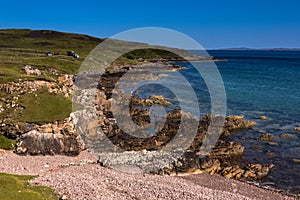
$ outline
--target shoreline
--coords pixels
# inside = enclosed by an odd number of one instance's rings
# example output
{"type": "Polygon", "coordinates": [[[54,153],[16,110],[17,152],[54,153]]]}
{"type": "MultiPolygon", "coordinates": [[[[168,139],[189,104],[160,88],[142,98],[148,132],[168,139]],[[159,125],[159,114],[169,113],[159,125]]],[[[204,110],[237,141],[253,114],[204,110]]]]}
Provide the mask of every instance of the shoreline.
{"type": "Polygon", "coordinates": [[[113,199],[118,196],[120,199],[137,198],[141,198],[154,199],[159,198],[163,199],[182,198],[197,199],[201,198],[206,199],[262,199],[267,200],[292,199],[296,199],[296,196],[289,196],[285,194],[258,187],[244,182],[232,179],[228,179],[219,175],[211,175],[207,173],[203,173],[195,175],[179,176],[166,176],[125,172],[110,168],[100,166],[92,155],[86,151],[81,152],[78,156],[71,157],[67,156],[23,156],[17,155],[9,151],[0,151],[0,171],[6,173],[29,175],[38,175],[38,177],[29,182],[32,184],[53,187],[60,196],[65,195],[70,199],[88,198],[89,199],[113,199]]]}

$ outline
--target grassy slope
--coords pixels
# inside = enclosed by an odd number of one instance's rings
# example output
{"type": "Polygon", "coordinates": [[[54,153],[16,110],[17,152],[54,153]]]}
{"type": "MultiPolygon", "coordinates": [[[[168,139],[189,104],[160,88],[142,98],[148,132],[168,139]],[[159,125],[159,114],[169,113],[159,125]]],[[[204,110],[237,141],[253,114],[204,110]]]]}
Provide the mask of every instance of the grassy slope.
{"type": "Polygon", "coordinates": [[[46,187],[38,186],[30,186],[28,182],[28,180],[29,180],[35,177],[31,176],[26,176],[14,175],[2,173],[0,173],[0,199],[3,200],[55,200],[59,199],[52,189],[46,187]]]}
{"type": "MultiPolygon", "coordinates": [[[[62,73],[75,74],[81,63],[90,51],[99,44],[103,40],[83,35],[62,33],[53,31],[43,31],[17,30],[11,29],[9,30],[0,30],[0,83],[18,80],[19,78],[31,80],[37,77],[25,75],[21,68],[28,64],[34,66],[34,67],[44,71],[44,70],[53,68],[58,70],[62,73]],[[75,59],[69,56],[66,56],[66,52],[70,50],[74,50],[82,57],[78,59],[75,59]],[[49,51],[54,52],[59,52],[63,55],[49,57],[44,54],[49,51]]],[[[47,73],[41,78],[48,78],[47,73]]]]}
{"type": "MultiPolygon", "coordinates": [[[[59,32],[53,31],[34,31],[26,29],[6,29],[0,31],[0,84],[14,81],[25,80],[34,80],[38,79],[52,81],[57,81],[57,77],[49,72],[50,69],[55,69],[62,74],[75,74],[78,70],[82,62],[85,58],[103,39],[96,38],[85,35],[59,32]],[[24,65],[30,65],[41,70],[43,74],[39,76],[26,75],[23,70],[24,65]],[[81,55],[79,59],[65,55],[70,49],[81,55]],[[62,55],[46,57],[45,53],[49,51],[52,52],[60,52],[62,55]]],[[[44,91],[39,91],[33,95],[21,95],[19,104],[24,107],[24,110],[16,112],[11,110],[7,112],[0,113],[0,121],[4,117],[10,116],[12,122],[16,121],[40,123],[43,122],[50,122],[61,119],[68,116],[71,111],[71,101],[59,95],[52,95],[44,91]]],[[[177,56],[169,52],[158,50],[151,50],[146,48],[156,48],[146,44],[134,43],[114,40],[109,42],[117,44],[122,49],[123,45],[135,47],[137,44],[142,48],[147,49],[131,52],[119,58],[114,64],[136,64],[138,58],[143,58],[147,59],[154,58],[176,58],[177,56]]],[[[7,94],[2,91],[0,94],[0,104],[5,104],[5,102],[1,103],[1,99],[12,99],[14,95],[7,94]]],[[[108,46],[105,53],[109,55],[115,55],[117,51],[112,49],[108,46]]],[[[184,54],[186,52],[176,49],[172,49],[179,52],[184,54]]]]}
{"type": "Polygon", "coordinates": [[[45,123],[50,121],[61,120],[67,117],[72,110],[72,104],[70,100],[65,98],[64,96],[51,94],[50,94],[46,92],[45,93],[39,94],[30,94],[22,95],[20,101],[20,105],[26,108],[22,113],[22,115],[17,119],[20,121],[32,122],[37,123],[45,123]]]}
{"type": "MultiPolygon", "coordinates": [[[[26,79],[31,80],[37,77],[25,75],[22,70],[23,67],[28,64],[43,71],[47,69],[54,68],[58,70],[62,73],[72,74],[76,73],[85,57],[100,43],[104,40],[84,35],[58,32],[54,31],[33,31],[25,29],[7,29],[5,30],[0,30],[0,83],[22,79],[26,79]],[[80,59],[74,59],[74,57],[66,56],[67,51],[70,51],[71,49],[80,55],[80,59]],[[49,51],[52,52],[60,52],[62,55],[49,57],[44,54],[49,51]]],[[[116,62],[121,64],[130,63],[137,63],[133,61],[139,57],[145,58],[167,58],[178,57],[170,53],[157,50],[141,50],[126,54],[116,62]]],[[[46,72],[41,78],[52,79],[46,72]]],[[[116,43],[122,48],[122,41],[113,41],[116,43]]],[[[184,50],[173,49],[181,53],[186,54],[184,50]]],[[[146,44],[141,45],[146,48],[154,47],[146,44]]],[[[112,53],[112,49],[107,49],[107,53],[112,53]]],[[[130,43],[126,43],[127,47],[130,43]]],[[[134,47],[136,43],[132,43],[134,47]]]]}

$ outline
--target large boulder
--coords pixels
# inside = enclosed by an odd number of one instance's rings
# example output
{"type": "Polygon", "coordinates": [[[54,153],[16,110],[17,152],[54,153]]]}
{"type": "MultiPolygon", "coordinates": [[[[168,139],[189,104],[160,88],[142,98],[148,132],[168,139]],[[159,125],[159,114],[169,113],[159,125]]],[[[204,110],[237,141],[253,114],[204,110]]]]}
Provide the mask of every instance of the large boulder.
{"type": "Polygon", "coordinates": [[[80,136],[72,135],[68,135],[49,133],[41,133],[35,130],[32,130],[20,136],[19,140],[17,144],[16,153],[20,154],[41,155],[53,155],[57,154],[70,155],[77,155],[84,149],[84,145],[81,140],[80,136]]]}

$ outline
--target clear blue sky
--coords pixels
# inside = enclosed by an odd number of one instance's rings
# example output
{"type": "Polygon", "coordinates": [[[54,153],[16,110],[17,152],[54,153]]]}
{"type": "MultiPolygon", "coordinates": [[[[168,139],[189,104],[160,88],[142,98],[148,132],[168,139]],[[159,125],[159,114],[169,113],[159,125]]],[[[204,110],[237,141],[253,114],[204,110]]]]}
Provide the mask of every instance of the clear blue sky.
{"type": "Polygon", "coordinates": [[[74,1],[42,0],[37,1],[11,0],[1,2],[0,13],[0,28],[16,28],[47,29],[70,32],[83,33],[99,37],[109,37],[122,31],[134,28],[143,27],[161,27],[173,29],[186,34],[193,38],[207,49],[230,47],[253,47],[257,48],[268,47],[300,47],[300,0],[222,0],[218,1],[210,0],[161,1],[153,0],[148,1],[138,0],[117,1],[111,0],[106,1],[96,0],[90,1],[88,0],[74,1]]]}

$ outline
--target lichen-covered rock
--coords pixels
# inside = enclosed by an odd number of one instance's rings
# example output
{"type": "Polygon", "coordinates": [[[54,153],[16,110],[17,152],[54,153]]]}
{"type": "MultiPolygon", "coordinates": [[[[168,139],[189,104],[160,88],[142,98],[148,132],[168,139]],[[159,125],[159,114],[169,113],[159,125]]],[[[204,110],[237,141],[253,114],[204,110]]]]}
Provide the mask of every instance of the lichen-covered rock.
{"type": "Polygon", "coordinates": [[[45,133],[41,133],[35,130],[33,130],[20,136],[17,144],[16,153],[20,154],[41,155],[53,155],[57,154],[72,155],[77,155],[84,149],[84,145],[80,137],[81,136],[71,135],[66,136],[61,134],[45,133]]]}

